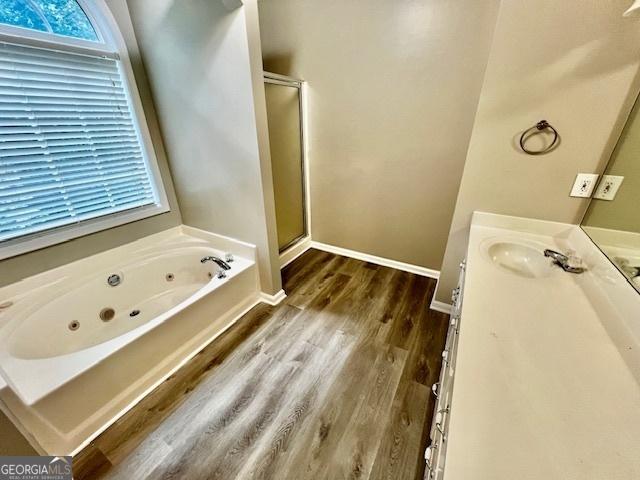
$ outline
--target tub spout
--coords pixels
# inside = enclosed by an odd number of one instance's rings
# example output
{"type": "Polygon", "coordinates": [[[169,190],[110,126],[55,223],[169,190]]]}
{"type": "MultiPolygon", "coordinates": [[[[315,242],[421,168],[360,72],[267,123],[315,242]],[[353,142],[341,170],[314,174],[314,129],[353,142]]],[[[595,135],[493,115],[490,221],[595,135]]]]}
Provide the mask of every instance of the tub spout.
{"type": "Polygon", "coordinates": [[[201,259],[201,263],[206,263],[207,261],[211,261],[215,263],[224,270],[229,270],[232,268],[231,267],[228,263],[221,259],[217,257],[213,256],[206,256],[201,259]]]}

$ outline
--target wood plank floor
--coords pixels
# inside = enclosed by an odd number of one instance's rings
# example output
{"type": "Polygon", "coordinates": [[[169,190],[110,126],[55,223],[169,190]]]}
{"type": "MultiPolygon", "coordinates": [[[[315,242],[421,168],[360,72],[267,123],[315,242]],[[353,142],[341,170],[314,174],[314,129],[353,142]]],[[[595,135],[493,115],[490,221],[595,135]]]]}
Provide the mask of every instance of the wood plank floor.
{"type": "Polygon", "coordinates": [[[448,316],[427,309],[435,287],[435,280],[311,249],[283,270],[283,282],[288,298],[276,308],[260,304],[243,317],[231,330],[204,350],[89,445],[74,461],[75,478],[137,479],[421,479],[424,471],[423,453],[426,445],[433,404],[429,389],[439,372],[448,316]]]}

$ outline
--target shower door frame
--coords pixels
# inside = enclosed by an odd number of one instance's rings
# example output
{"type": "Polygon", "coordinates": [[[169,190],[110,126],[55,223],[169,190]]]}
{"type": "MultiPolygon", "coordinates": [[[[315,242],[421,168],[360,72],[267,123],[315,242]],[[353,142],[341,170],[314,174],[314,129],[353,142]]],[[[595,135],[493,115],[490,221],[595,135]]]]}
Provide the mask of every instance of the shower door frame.
{"type": "Polygon", "coordinates": [[[305,241],[310,240],[311,231],[310,214],[310,200],[307,157],[307,143],[306,128],[307,124],[306,109],[306,81],[287,76],[270,72],[264,71],[263,74],[264,83],[292,87],[298,89],[298,95],[300,130],[301,174],[302,182],[303,222],[304,230],[302,234],[285,245],[279,250],[280,255],[305,241]]]}

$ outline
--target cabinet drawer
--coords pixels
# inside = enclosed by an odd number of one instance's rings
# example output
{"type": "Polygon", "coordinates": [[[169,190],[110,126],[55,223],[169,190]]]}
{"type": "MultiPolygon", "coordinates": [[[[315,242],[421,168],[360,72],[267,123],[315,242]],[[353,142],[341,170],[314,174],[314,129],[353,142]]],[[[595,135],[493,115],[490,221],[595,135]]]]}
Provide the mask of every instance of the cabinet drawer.
{"type": "Polygon", "coordinates": [[[425,463],[426,461],[424,479],[427,480],[441,479],[444,471],[444,445],[443,438],[439,436],[433,440],[425,452],[425,463]]]}
{"type": "Polygon", "coordinates": [[[446,453],[446,435],[447,429],[446,425],[448,421],[445,415],[439,420],[443,426],[442,429],[443,433],[438,432],[436,436],[432,441],[429,447],[425,453],[425,459],[426,463],[425,470],[425,479],[434,480],[443,479],[446,453]]]}
{"type": "Polygon", "coordinates": [[[445,349],[442,354],[442,366],[438,383],[432,385],[432,393],[436,398],[436,405],[434,411],[431,430],[431,437],[434,441],[438,434],[444,435],[442,421],[438,419],[438,415],[449,411],[455,370],[455,356],[457,344],[457,334],[455,326],[450,326],[445,349]]]}

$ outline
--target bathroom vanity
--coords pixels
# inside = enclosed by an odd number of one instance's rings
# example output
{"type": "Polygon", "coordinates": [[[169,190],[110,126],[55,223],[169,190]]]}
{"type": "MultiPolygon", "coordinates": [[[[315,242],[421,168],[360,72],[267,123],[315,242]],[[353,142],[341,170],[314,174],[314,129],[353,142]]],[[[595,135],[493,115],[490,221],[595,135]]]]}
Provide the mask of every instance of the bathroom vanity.
{"type": "Polygon", "coordinates": [[[449,480],[508,480],[543,479],[547,480],[640,479],[640,295],[578,226],[475,212],[472,222],[466,262],[461,265],[459,286],[453,291],[453,305],[439,382],[432,387],[437,398],[430,443],[426,451],[426,479],[449,480]],[[574,251],[588,270],[580,275],[565,272],[542,254],[547,248],[563,252],[574,251]]]}

